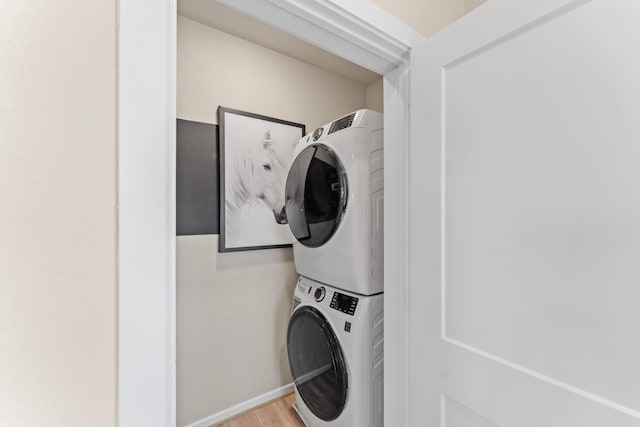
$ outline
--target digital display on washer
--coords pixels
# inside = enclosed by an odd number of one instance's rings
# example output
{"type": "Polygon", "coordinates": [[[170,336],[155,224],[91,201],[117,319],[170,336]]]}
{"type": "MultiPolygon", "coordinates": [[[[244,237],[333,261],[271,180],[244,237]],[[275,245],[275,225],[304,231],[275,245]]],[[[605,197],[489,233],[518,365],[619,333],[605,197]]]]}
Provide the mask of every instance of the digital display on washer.
{"type": "Polygon", "coordinates": [[[351,126],[355,117],[355,113],[353,113],[349,115],[337,120],[332,123],[328,132],[328,134],[331,134],[340,130],[345,129],[351,126]]]}
{"type": "Polygon", "coordinates": [[[353,316],[355,312],[358,301],[358,298],[339,293],[340,292],[334,292],[331,303],[330,302],[330,307],[345,313],[353,316]]]}

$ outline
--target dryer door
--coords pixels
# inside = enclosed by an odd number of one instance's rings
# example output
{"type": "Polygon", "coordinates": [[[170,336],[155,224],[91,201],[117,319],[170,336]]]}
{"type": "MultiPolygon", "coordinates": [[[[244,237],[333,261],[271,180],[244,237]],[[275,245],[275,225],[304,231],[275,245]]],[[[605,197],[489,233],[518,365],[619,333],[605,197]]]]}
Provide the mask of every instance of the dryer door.
{"type": "Polygon", "coordinates": [[[341,413],[346,402],[348,385],[347,376],[347,369],[341,348],[336,335],[324,316],[315,308],[308,306],[303,306],[294,312],[288,325],[287,345],[290,367],[295,384],[304,402],[314,415],[325,421],[335,420],[341,413]]]}
{"type": "Polygon", "coordinates": [[[285,194],[285,208],[290,229],[298,241],[302,244],[309,247],[317,247],[322,245],[330,239],[339,225],[346,207],[347,197],[347,183],[345,171],[337,155],[328,146],[317,144],[305,148],[292,163],[287,179],[285,194]]]}

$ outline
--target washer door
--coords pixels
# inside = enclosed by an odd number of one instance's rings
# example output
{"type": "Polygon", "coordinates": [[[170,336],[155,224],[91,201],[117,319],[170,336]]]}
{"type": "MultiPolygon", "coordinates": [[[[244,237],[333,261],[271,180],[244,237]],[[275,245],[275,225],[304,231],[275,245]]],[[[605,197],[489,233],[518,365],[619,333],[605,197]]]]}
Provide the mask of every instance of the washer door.
{"type": "Polygon", "coordinates": [[[348,385],[346,366],[342,351],[336,336],[326,319],[317,309],[305,305],[294,312],[288,325],[287,345],[290,367],[295,384],[304,402],[314,415],[325,421],[335,420],[342,412],[346,402],[348,385]]]}
{"type": "Polygon", "coordinates": [[[339,225],[346,207],[347,197],[347,181],[343,166],[336,154],[328,147],[321,144],[306,147],[292,163],[287,179],[285,194],[285,207],[288,223],[293,234],[300,243],[309,247],[319,247],[330,239],[339,225]]]}

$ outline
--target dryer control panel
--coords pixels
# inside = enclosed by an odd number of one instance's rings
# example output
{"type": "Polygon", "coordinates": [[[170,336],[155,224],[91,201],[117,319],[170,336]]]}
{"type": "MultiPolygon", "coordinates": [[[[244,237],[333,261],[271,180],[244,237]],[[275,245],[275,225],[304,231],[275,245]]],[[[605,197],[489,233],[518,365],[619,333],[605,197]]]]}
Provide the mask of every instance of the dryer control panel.
{"type": "Polygon", "coordinates": [[[330,305],[330,307],[337,310],[342,312],[354,316],[358,301],[358,298],[336,292],[334,292],[330,305]]]}
{"type": "Polygon", "coordinates": [[[332,133],[351,127],[355,118],[356,113],[352,113],[333,122],[327,134],[332,134],[332,133]]]}

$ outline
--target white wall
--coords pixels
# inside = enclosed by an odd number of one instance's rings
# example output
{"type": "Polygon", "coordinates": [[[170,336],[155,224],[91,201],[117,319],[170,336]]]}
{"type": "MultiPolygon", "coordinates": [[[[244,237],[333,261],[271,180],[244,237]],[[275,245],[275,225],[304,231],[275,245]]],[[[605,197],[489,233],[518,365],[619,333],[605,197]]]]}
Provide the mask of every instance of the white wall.
{"type": "MultiPolygon", "coordinates": [[[[177,237],[178,345],[178,425],[184,425],[291,382],[286,353],[286,330],[295,278],[291,249],[279,249],[219,254],[217,235],[177,237]]],[[[363,85],[219,31],[183,17],[178,18],[178,52],[177,113],[179,118],[216,124],[216,109],[221,105],[306,124],[309,131],[342,115],[365,106],[367,102],[367,88],[363,85]]]]}
{"type": "Polygon", "coordinates": [[[116,0],[82,1],[22,0],[15,2],[5,1],[0,8],[0,358],[0,423],[4,426],[114,426],[116,416],[116,39],[116,0]]]}

